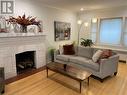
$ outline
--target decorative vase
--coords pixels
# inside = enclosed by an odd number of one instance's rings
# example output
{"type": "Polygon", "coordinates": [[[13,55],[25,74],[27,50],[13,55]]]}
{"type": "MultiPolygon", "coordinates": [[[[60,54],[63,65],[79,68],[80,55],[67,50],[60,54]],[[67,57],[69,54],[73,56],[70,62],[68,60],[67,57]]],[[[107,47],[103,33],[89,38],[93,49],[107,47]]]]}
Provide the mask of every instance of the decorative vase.
{"type": "Polygon", "coordinates": [[[25,25],[21,25],[21,33],[27,33],[27,26],[25,25]]]}
{"type": "Polygon", "coordinates": [[[42,29],[40,25],[38,25],[38,32],[42,32],[42,29]]]}

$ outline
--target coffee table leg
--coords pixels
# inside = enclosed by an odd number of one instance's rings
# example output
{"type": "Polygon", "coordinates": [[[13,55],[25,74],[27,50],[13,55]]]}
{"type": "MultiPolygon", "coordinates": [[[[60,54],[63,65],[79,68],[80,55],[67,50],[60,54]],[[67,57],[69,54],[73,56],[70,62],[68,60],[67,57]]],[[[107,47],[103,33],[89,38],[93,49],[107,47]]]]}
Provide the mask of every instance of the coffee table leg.
{"type": "Polygon", "coordinates": [[[64,64],[64,70],[66,71],[67,64],[64,64]]]}
{"type": "Polygon", "coordinates": [[[88,78],[88,87],[89,85],[89,76],[88,78]]]}
{"type": "Polygon", "coordinates": [[[82,86],[82,81],[80,81],[80,92],[81,94],[82,86]]]}
{"type": "Polygon", "coordinates": [[[48,67],[46,67],[47,75],[47,79],[48,77],[48,67]]]}

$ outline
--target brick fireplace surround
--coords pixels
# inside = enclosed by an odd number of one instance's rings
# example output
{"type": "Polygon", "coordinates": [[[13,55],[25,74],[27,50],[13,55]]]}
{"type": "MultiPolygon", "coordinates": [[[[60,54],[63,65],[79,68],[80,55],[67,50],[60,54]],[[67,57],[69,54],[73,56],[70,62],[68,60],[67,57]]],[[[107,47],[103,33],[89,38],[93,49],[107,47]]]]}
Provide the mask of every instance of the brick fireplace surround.
{"type": "Polygon", "coordinates": [[[39,68],[45,65],[46,63],[46,56],[45,39],[45,35],[40,34],[42,35],[27,36],[29,35],[25,36],[16,36],[4,37],[0,37],[0,67],[4,67],[5,69],[5,78],[7,79],[13,77],[17,75],[16,66],[16,58],[15,56],[16,54],[28,51],[33,51],[37,52],[35,54],[35,67],[38,68],[39,68]]]}

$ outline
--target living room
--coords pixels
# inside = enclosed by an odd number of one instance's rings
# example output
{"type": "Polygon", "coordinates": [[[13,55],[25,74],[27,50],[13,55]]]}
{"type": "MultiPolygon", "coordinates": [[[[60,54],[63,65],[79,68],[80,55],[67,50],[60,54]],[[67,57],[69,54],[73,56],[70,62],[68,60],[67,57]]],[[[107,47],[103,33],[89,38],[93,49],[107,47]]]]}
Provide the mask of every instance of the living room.
{"type": "MultiPolygon", "coordinates": [[[[2,95],[60,95],[108,95],[126,95],[127,93],[126,89],[127,79],[126,75],[127,67],[126,63],[127,59],[127,27],[127,16],[127,0],[118,0],[117,1],[111,0],[110,1],[104,0],[97,0],[92,1],[86,0],[24,0],[0,0],[1,7],[0,18],[0,58],[0,91],[2,95]],[[71,45],[75,54],[64,54],[65,52],[64,48],[71,45]],[[58,65],[62,65],[64,70],[63,71],[54,69],[52,65],[53,63],[58,65]],[[101,59],[100,58],[105,51],[108,52],[108,57],[101,59]],[[83,63],[80,61],[87,61],[81,65],[76,65],[72,63],[83,63]],[[68,70],[76,71],[73,76],[68,70]],[[64,31],[63,33],[58,31],[61,26],[64,31]],[[90,45],[85,43],[86,40],[91,41],[90,45]],[[28,23],[24,21],[22,26],[22,19],[28,21],[28,23]],[[21,62],[24,57],[26,62],[21,62]],[[92,61],[88,60],[85,60],[90,57],[92,61]],[[90,63],[91,64],[83,65],[86,63],[90,63]],[[113,54],[109,56],[111,52],[113,54]],[[79,75],[85,75],[84,77],[79,75]],[[50,63],[52,63],[50,67],[50,63]],[[27,27],[20,27],[25,26],[27,27]]],[[[69,48],[66,50],[70,52],[69,48]]]]}

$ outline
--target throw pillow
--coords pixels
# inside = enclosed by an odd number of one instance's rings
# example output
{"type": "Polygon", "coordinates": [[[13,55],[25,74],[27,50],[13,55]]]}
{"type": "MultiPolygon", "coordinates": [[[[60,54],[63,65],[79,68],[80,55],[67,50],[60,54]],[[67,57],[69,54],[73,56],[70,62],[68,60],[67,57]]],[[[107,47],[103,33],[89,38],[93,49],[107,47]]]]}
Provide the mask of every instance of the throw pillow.
{"type": "Polygon", "coordinates": [[[63,54],[63,46],[61,45],[59,45],[59,51],[60,55],[63,54]]]}
{"type": "Polygon", "coordinates": [[[97,50],[93,56],[92,58],[93,62],[95,62],[96,63],[99,59],[101,56],[103,52],[102,50],[97,50]]]}
{"type": "Polygon", "coordinates": [[[63,54],[68,55],[74,55],[75,53],[73,44],[69,45],[64,45],[63,48],[63,54]]]}
{"type": "Polygon", "coordinates": [[[111,56],[112,56],[112,50],[103,50],[103,52],[101,56],[101,59],[108,58],[111,56]]]}

